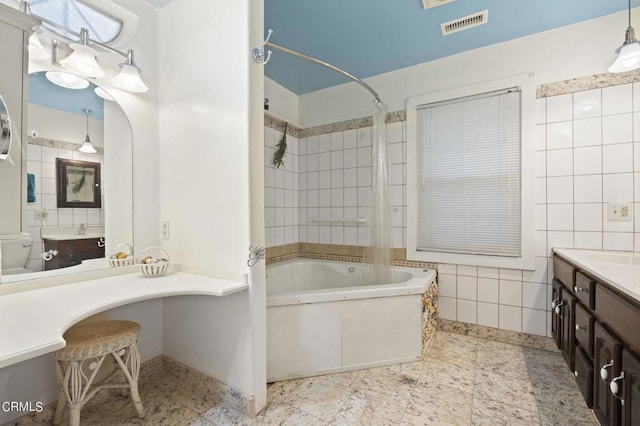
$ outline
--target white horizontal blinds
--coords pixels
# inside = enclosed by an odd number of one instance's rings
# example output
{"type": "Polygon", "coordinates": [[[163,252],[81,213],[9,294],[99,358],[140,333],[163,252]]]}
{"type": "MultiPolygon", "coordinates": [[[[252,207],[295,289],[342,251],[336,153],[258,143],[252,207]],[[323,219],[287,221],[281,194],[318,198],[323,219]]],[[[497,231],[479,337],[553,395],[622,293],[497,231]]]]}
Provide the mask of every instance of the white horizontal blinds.
{"type": "Polygon", "coordinates": [[[520,180],[521,162],[520,137],[520,92],[515,89],[420,106],[418,113],[418,202],[417,251],[428,251],[520,257],[521,188],[520,180]]]}

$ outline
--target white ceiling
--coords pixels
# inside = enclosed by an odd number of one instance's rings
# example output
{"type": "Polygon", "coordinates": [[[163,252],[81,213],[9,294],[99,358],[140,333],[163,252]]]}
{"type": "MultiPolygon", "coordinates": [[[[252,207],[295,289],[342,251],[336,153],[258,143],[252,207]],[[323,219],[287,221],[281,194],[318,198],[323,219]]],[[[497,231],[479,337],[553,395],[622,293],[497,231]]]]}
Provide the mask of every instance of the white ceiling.
{"type": "Polygon", "coordinates": [[[142,0],[146,3],[157,9],[160,9],[172,2],[172,0],[142,0]]]}

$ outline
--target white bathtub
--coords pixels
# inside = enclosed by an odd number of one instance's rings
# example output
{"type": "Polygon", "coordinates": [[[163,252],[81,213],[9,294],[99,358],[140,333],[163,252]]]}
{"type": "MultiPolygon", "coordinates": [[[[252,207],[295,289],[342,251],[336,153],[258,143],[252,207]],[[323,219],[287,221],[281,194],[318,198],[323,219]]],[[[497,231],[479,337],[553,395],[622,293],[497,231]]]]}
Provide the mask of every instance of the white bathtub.
{"type": "Polygon", "coordinates": [[[366,282],[368,264],[300,259],[270,265],[267,269],[267,370],[268,382],[415,360],[420,356],[422,348],[422,295],[435,278],[435,271],[415,268],[393,268],[391,282],[377,283],[366,282]]]}

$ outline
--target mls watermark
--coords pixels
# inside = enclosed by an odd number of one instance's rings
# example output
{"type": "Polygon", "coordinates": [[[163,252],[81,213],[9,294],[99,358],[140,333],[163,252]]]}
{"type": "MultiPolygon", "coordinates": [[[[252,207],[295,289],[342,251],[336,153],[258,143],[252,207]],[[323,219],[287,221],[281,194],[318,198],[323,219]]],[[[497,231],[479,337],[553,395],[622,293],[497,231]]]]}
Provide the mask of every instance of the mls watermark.
{"type": "Polygon", "coordinates": [[[43,411],[44,402],[20,401],[4,401],[0,406],[0,410],[5,413],[12,412],[39,412],[43,411]]]}

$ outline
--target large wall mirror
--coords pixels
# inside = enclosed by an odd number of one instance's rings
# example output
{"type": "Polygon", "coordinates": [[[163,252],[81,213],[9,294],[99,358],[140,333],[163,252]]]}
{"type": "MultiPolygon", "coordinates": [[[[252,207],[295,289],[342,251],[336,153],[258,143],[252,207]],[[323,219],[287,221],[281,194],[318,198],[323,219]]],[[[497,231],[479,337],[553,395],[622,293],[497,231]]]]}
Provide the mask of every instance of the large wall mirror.
{"type": "MultiPolygon", "coordinates": [[[[29,74],[29,93],[26,119],[27,143],[23,153],[26,157],[26,170],[22,170],[26,187],[21,205],[23,223],[14,225],[15,232],[29,237],[30,250],[24,262],[15,259],[15,265],[6,265],[4,259],[0,283],[11,282],[108,267],[106,257],[118,244],[133,244],[132,155],[132,134],[129,120],[122,109],[105,90],[85,80],[81,85],[85,88],[70,88],[54,74],[42,71],[29,74]],[[57,164],[73,164],[93,164],[99,166],[100,173],[91,175],[98,181],[90,183],[101,188],[99,199],[90,206],[81,203],[61,206],[58,202],[59,180],[57,164]],[[82,250],[90,254],[62,252],[64,250],[82,250]]],[[[0,200],[4,189],[0,184],[0,200]]],[[[77,180],[82,180],[82,169],[77,180]]],[[[28,243],[17,244],[21,247],[28,243]]]]}

